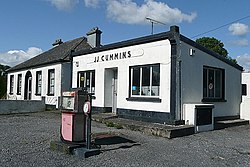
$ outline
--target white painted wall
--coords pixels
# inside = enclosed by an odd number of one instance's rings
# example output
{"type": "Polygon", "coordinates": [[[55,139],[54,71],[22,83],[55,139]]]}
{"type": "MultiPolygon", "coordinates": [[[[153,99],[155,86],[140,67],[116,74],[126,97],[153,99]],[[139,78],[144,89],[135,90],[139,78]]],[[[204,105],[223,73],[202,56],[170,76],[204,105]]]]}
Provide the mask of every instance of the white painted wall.
{"type": "MultiPolygon", "coordinates": [[[[105,51],[79,56],[73,58],[72,87],[75,88],[77,87],[77,72],[80,71],[95,70],[95,76],[96,74],[95,83],[95,93],[96,99],[93,100],[93,106],[101,107],[105,107],[105,100],[107,106],[110,106],[110,100],[107,100],[105,96],[105,89],[109,89],[104,87],[105,77],[105,69],[118,68],[118,87],[117,106],[118,108],[140,110],[153,111],[166,112],[170,112],[170,62],[171,46],[168,40],[160,41],[132,46],[105,51]],[[129,66],[152,64],[160,63],[160,95],[161,103],[144,102],[128,101],[125,99],[129,97],[129,66]],[[122,52],[125,51],[131,51],[131,56],[130,58],[115,60],[94,63],[95,57],[97,56],[108,55],[112,53],[122,52]],[[80,63],[77,68],[76,63],[80,63]]],[[[106,97],[109,98],[110,96],[106,97]]]]}
{"type": "Polygon", "coordinates": [[[182,67],[181,71],[182,75],[181,89],[182,93],[182,104],[191,103],[202,103],[201,101],[203,98],[203,65],[208,66],[225,69],[225,98],[226,102],[210,102],[210,104],[214,104],[214,109],[213,109],[215,117],[224,116],[234,116],[240,114],[241,92],[241,71],[233,67],[228,64],[217,59],[195,48],[195,55],[190,57],[189,53],[189,49],[193,47],[183,42],[181,44],[181,53],[182,67]]]}
{"type": "Polygon", "coordinates": [[[246,84],[247,86],[247,93],[246,97],[245,95],[242,96],[241,111],[240,115],[242,119],[245,119],[250,120],[250,73],[248,72],[243,72],[242,75],[242,84],[246,84]]]}
{"type": "MultiPolygon", "coordinates": [[[[43,96],[44,98],[45,96],[45,103],[51,105],[56,105],[57,109],[58,107],[58,97],[62,96],[61,95],[61,82],[62,82],[61,78],[61,74],[62,64],[52,64],[54,65],[40,67],[36,68],[32,68],[27,70],[23,70],[18,72],[8,73],[7,92],[7,98],[10,99],[19,100],[23,100],[24,98],[25,84],[25,76],[28,71],[30,71],[32,75],[32,100],[41,100],[43,96]],[[54,96],[49,96],[47,95],[48,87],[48,70],[51,70],[49,69],[54,69],[55,71],[55,89],[54,96]],[[41,95],[35,95],[36,91],[36,72],[38,71],[42,71],[42,90],[41,95]],[[22,82],[21,95],[17,95],[17,78],[18,74],[22,74],[22,82]],[[9,86],[10,76],[13,75],[14,75],[14,91],[13,95],[11,95],[9,94],[10,90],[10,84],[9,86]]],[[[69,79],[67,78],[66,78],[67,80],[69,79]]]]}

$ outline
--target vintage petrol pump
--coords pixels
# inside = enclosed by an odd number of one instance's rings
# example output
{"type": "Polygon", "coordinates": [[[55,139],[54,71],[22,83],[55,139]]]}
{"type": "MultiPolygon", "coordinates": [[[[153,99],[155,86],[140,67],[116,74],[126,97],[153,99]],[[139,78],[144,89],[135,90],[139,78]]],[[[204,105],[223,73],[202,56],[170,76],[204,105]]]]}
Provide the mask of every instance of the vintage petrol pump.
{"type": "Polygon", "coordinates": [[[85,132],[86,126],[86,117],[83,111],[83,107],[84,103],[88,100],[88,96],[87,92],[81,89],[74,89],[71,91],[63,92],[61,110],[62,115],[61,126],[61,140],[64,142],[85,142],[86,136],[86,130],[85,132]]]}
{"type": "Polygon", "coordinates": [[[72,154],[83,156],[86,158],[93,155],[96,155],[100,153],[100,149],[91,148],[91,126],[92,96],[93,94],[87,92],[86,90],[82,89],[73,89],[72,91],[64,92],[63,92],[61,109],[62,115],[62,120],[60,134],[61,132],[61,141],[64,143],[70,144],[73,148],[72,154]]]}

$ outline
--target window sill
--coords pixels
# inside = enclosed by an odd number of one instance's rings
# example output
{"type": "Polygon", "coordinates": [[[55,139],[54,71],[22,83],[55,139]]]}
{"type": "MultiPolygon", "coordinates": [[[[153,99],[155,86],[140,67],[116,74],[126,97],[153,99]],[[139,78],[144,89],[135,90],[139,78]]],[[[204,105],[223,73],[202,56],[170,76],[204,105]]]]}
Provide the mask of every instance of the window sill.
{"type": "Polygon", "coordinates": [[[34,94],[37,96],[41,96],[41,94],[36,94],[38,93],[34,94]]]}
{"type": "Polygon", "coordinates": [[[47,96],[54,96],[54,94],[47,94],[47,96]]]}
{"type": "Polygon", "coordinates": [[[212,99],[204,98],[203,97],[202,102],[227,102],[227,100],[223,99],[212,99]]]}
{"type": "Polygon", "coordinates": [[[161,99],[160,98],[156,98],[144,97],[129,97],[131,98],[126,98],[127,101],[131,101],[146,102],[150,102],[161,103],[161,99]]]}
{"type": "Polygon", "coordinates": [[[17,93],[17,95],[21,95],[21,93],[17,93]]]}

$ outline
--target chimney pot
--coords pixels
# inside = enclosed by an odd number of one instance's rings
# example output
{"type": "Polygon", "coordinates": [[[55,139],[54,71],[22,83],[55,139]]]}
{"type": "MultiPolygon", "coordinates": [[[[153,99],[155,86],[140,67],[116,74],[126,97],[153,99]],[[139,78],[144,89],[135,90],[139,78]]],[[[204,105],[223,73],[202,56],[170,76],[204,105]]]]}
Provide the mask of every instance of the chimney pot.
{"type": "Polygon", "coordinates": [[[55,47],[63,43],[62,39],[56,39],[54,43],[51,45],[55,47]]]}
{"type": "Polygon", "coordinates": [[[179,27],[175,25],[170,27],[170,31],[173,32],[179,33],[179,27]]]}

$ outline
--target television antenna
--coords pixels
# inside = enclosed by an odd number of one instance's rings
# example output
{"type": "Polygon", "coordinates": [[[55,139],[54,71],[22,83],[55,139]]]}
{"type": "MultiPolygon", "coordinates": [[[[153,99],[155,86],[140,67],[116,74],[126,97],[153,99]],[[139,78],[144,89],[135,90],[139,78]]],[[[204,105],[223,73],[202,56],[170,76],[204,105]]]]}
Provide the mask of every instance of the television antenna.
{"type": "Polygon", "coordinates": [[[156,24],[167,25],[164,23],[148,17],[145,18],[151,22],[151,33],[153,36],[154,24],[156,24]]]}

